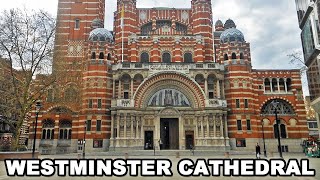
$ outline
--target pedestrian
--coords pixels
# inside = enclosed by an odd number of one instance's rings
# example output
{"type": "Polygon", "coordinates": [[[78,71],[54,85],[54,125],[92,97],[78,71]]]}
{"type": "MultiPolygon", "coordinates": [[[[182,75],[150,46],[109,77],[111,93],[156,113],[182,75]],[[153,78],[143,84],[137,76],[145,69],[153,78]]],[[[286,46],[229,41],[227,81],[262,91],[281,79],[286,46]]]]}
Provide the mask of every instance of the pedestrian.
{"type": "Polygon", "coordinates": [[[163,144],[161,139],[158,140],[159,144],[159,149],[162,150],[162,146],[163,144]]]}
{"type": "Polygon", "coordinates": [[[257,142],[256,149],[256,155],[257,159],[260,159],[260,153],[261,155],[260,148],[260,147],[258,143],[257,142]]]}

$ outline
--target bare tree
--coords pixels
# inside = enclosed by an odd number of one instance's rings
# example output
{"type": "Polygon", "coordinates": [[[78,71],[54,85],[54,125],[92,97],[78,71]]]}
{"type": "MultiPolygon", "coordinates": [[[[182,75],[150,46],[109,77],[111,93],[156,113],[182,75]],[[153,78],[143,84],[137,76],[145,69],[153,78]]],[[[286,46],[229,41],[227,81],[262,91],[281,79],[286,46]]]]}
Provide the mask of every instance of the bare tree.
{"type": "Polygon", "coordinates": [[[3,11],[0,17],[0,53],[8,66],[8,73],[5,79],[5,82],[10,84],[11,88],[7,89],[7,91],[11,91],[0,95],[1,96],[8,96],[9,93],[14,102],[13,105],[16,114],[15,129],[13,134],[14,138],[12,145],[16,148],[18,146],[20,134],[20,130],[24,122],[28,118],[28,114],[32,109],[35,102],[43,96],[47,88],[57,80],[56,76],[50,75],[52,68],[52,64],[56,23],[55,18],[46,12],[42,11],[32,11],[17,9],[12,9],[8,11],[3,11]],[[39,74],[44,74],[48,75],[37,81],[38,85],[34,87],[34,79],[39,74]]]}

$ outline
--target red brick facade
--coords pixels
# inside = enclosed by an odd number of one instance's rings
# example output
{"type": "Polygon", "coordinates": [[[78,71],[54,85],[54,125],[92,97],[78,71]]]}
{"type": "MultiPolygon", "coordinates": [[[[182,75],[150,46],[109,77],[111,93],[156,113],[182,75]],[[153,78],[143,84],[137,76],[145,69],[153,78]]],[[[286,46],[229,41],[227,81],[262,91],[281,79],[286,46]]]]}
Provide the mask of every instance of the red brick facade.
{"type": "Polygon", "coordinates": [[[157,140],[163,140],[165,149],[188,149],[191,145],[203,149],[238,150],[254,148],[255,143],[262,142],[262,121],[267,142],[271,149],[275,147],[274,128],[275,118],[268,105],[273,100],[277,100],[281,105],[279,110],[281,122],[280,128],[285,146],[289,146],[289,151],[299,151],[299,142],[308,135],[304,103],[302,96],[299,70],[262,70],[252,69],[249,43],[245,42],[243,34],[236,27],[232,20],[228,20],[224,25],[219,20],[213,33],[211,0],[191,0],[191,9],[159,8],[136,8],[136,0],[117,0],[117,10],[114,14],[114,28],[112,33],[103,29],[104,7],[109,5],[102,0],[59,0],[56,45],[58,54],[63,57],[57,59],[69,64],[68,73],[57,86],[60,91],[53,90],[62,101],[48,101],[48,97],[43,100],[44,107],[37,128],[39,133],[37,137],[40,141],[39,146],[46,153],[82,151],[82,139],[87,138],[87,151],[106,151],[110,148],[122,148],[149,149],[148,145],[157,146],[157,140]],[[53,133],[54,137],[44,136],[47,132],[53,133]],[[173,130],[167,131],[168,126],[173,130]],[[84,123],[91,123],[90,127],[84,123]],[[123,18],[121,12],[124,8],[123,18]]]}

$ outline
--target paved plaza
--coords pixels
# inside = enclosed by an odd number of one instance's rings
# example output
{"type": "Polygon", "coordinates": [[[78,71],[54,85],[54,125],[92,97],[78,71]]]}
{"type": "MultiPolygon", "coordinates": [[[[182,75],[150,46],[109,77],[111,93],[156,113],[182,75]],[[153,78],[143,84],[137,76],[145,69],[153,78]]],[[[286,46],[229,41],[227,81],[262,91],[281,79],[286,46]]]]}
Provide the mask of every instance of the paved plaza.
{"type": "MultiPolygon", "coordinates": [[[[142,155],[138,154],[132,155],[129,154],[129,158],[140,159],[153,159],[162,158],[169,159],[173,162],[172,167],[173,177],[143,177],[149,179],[184,179],[185,177],[180,176],[176,168],[178,163],[180,159],[187,158],[194,160],[201,158],[206,159],[210,158],[211,159],[215,159],[224,157],[223,153],[212,153],[212,155],[204,155],[199,152],[195,152],[195,155],[185,153],[181,153],[181,157],[177,157],[169,153],[156,152],[156,156],[152,156],[149,154],[153,152],[149,152],[145,154],[147,155],[142,155]]],[[[315,169],[316,171],[316,177],[253,177],[249,179],[274,179],[278,178],[283,179],[320,179],[320,158],[309,158],[310,162],[310,168],[315,169]]],[[[59,177],[55,175],[49,178],[52,179],[95,179],[95,178],[99,179],[103,178],[114,179],[141,179],[141,176],[135,177],[126,176],[124,177],[67,177],[69,176],[63,177],[59,177]]],[[[44,177],[7,177],[4,163],[2,160],[0,163],[0,180],[15,179],[44,179],[44,177]]],[[[111,156],[107,153],[96,153],[94,154],[87,154],[85,158],[95,158],[104,159],[109,158],[114,159],[121,158],[125,158],[125,155],[115,155],[111,156]]],[[[63,155],[43,155],[39,158],[47,158],[62,159],[66,158],[71,159],[77,159],[79,155],[77,154],[67,154],[63,155]]],[[[243,159],[254,158],[254,154],[232,153],[230,155],[230,159],[243,159]]],[[[303,154],[295,154],[284,154],[284,159],[287,160],[291,158],[301,159],[306,158],[303,154]]],[[[248,179],[248,177],[225,177],[221,176],[221,177],[217,179],[248,179]]],[[[188,179],[207,179],[216,178],[218,177],[188,177],[188,179]]],[[[275,156],[271,158],[276,158],[276,153],[275,156]]]]}

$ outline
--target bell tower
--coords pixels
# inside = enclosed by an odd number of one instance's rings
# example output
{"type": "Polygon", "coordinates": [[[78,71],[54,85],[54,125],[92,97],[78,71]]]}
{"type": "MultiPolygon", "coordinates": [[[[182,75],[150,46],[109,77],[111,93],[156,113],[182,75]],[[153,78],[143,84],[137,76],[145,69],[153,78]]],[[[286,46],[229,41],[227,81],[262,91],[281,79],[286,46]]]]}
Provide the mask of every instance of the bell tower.
{"type": "MultiPolygon", "coordinates": [[[[59,0],[58,2],[57,23],[57,27],[55,41],[55,59],[54,57],[55,65],[52,71],[59,69],[56,62],[62,62],[70,64],[79,63],[82,61],[85,56],[85,42],[88,38],[89,34],[92,29],[92,21],[95,19],[100,19],[103,23],[105,11],[105,0],[59,0]]],[[[62,69],[68,69],[72,71],[72,69],[64,66],[62,69]]]]}
{"type": "Polygon", "coordinates": [[[207,62],[212,62],[213,60],[214,55],[213,48],[213,32],[212,7],[211,0],[192,0],[191,3],[192,13],[192,17],[193,21],[192,24],[193,34],[196,35],[201,35],[204,40],[204,56],[205,54],[204,61],[207,62]]]}
{"type": "Polygon", "coordinates": [[[122,45],[123,47],[123,60],[126,61],[131,61],[130,56],[128,56],[128,43],[129,37],[131,34],[135,34],[138,32],[137,15],[136,0],[117,0],[117,10],[114,14],[114,23],[115,49],[117,49],[117,56],[119,61],[122,61],[122,45]]]}

